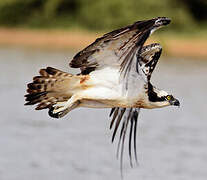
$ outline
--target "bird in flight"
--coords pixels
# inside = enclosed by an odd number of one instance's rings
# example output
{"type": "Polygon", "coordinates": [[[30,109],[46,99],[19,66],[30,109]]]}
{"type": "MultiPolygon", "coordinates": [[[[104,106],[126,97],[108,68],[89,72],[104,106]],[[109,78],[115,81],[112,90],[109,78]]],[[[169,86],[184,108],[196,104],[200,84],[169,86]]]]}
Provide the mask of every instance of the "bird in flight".
{"type": "Polygon", "coordinates": [[[75,75],[50,67],[39,70],[40,75],[33,78],[33,82],[27,85],[26,105],[32,105],[37,104],[36,110],[49,109],[49,115],[54,118],[60,118],[64,116],[72,110],[79,107],[100,108],[111,108],[110,116],[111,120],[110,129],[113,128],[112,143],[119,127],[120,132],[117,151],[120,155],[121,167],[122,171],[124,145],[127,129],[129,129],[129,154],[130,164],[132,167],[132,142],[134,147],[134,157],[137,162],[136,145],[136,140],[137,120],[141,108],[145,108],[150,109],[155,108],[159,108],[172,105],[176,106],[180,105],[179,101],[170,94],[153,86],[150,81],[151,75],[160,57],[162,50],[161,44],[156,43],[145,45],[144,44],[148,37],[157,29],[170,23],[170,19],[165,17],[159,17],[148,20],[138,21],[133,24],[108,33],[97,39],[87,47],[75,55],[69,65],[73,68],[80,68],[80,73],[75,75]]]}

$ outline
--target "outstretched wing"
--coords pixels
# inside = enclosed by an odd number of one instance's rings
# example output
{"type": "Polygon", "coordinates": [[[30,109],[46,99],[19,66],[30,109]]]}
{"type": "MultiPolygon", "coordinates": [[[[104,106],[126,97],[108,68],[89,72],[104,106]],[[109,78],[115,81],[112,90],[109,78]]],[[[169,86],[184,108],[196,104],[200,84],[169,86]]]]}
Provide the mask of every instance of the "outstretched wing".
{"type": "Polygon", "coordinates": [[[138,62],[137,69],[138,73],[143,77],[146,82],[150,81],[151,76],[160,57],[162,52],[162,48],[160,44],[156,43],[154,43],[143,47],[142,48],[139,54],[137,54],[137,64],[138,62]]]}
{"type": "Polygon", "coordinates": [[[113,115],[110,126],[110,128],[111,130],[113,126],[115,123],[114,131],[113,129],[112,142],[113,142],[115,137],[122,118],[123,118],[122,126],[120,130],[120,134],[118,144],[117,153],[117,157],[121,156],[120,157],[120,165],[121,171],[122,173],[123,161],[123,156],[125,139],[127,131],[127,127],[130,126],[129,137],[129,155],[131,168],[133,166],[132,159],[132,150],[131,145],[132,147],[132,142],[133,140],[134,148],[134,156],[137,163],[136,141],[136,137],[137,125],[138,116],[140,111],[140,108],[123,108],[115,107],[117,108],[112,108],[110,115],[110,117],[113,115]],[[121,152],[120,149],[120,145],[121,147],[121,152]],[[133,135],[133,139],[132,137],[133,135]]]}
{"type": "Polygon", "coordinates": [[[104,35],[100,38],[96,39],[97,40],[74,56],[74,57],[70,63],[70,67],[75,68],[80,68],[82,74],[87,74],[96,69],[97,68],[102,68],[108,66],[120,67],[120,72],[124,72],[126,74],[130,70],[132,63],[134,59],[135,54],[139,55],[143,45],[146,40],[149,36],[151,34],[157,29],[161,27],[170,23],[170,19],[165,17],[159,17],[148,20],[138,21],[133,24],[111,32],[104,35]]]}
{"type": "Polygon", "coordinates": [[[86,74],[98,68],[102,68],[107,66],[111,66],[120,67],[120,71],[127,71],[130,66],[134,56],[135,56],[136,52],[139,52],[147,38],[148,38],[154,26],[154,22],[159,18],[143,21],[139,21],[133,24],[128,26],[111,32],[104,35],[103,37],[96,39],[96,41],[78,53],[74,57],[70,63],[70,67],[75,68],[80,68],[82,74],[86,74]]]}

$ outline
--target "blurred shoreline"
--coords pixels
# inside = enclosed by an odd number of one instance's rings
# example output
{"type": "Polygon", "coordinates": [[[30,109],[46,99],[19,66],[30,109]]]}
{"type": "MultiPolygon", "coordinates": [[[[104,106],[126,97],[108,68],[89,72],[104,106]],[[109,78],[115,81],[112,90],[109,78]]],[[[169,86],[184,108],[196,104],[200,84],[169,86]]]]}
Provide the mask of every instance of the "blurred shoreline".
{"type": "MultiPolygon", "coordinates": [[[[89,32],[78,30],[48,30],[44,29],[38,30],[30,29],[0,28],[0,46],[25,47],[33,48],[37,49],[66,50],[80,50],[92,43],[97,38],[103,35],[103,33],[99,33],[89,32]]],[[[166,34],[162,35],[153,35],[147,43],[157,42],[161,43],[164,49],[164,55],[169,56],[180,57],[207,58],[207,39],[188,37],[181,38],[180,35],[176,36],[177,35],[169,35],[166,34]]]]}

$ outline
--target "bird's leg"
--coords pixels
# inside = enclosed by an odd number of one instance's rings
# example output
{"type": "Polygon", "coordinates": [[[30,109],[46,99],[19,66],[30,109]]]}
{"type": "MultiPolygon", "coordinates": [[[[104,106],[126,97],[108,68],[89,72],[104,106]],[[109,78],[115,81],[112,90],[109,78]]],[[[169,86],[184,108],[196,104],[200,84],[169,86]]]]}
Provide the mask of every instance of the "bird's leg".
{"type": "Polygon", "coordinates": [[[75,108],[80,104],[80,98],[76,98],[78,97],[75,95],[73,95],[69,100],[64,102],[60,102],[52,106],[49,111],[49,115],[52,117],[56,118],[60,118],[62,117],[75,108]]]}

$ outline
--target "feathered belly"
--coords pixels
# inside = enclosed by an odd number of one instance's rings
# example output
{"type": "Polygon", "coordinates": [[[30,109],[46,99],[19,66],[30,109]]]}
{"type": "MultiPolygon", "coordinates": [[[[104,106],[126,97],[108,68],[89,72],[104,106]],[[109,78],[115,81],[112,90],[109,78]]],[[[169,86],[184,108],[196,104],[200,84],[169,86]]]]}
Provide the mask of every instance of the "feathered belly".
{"type": "Polygon", "coordinates": [[[142,100],[136,99],[126,99],[122,98],[118,99],[95,99],[89,98],[91,99],[82,99],[81,102],[80,106],[84,107],[95,108],[111,108],[115,107],[132,108],[130,107],[139,108],[145,108],[142,100]]]}
{"type": "Polygon", "coordinates": [[[141,105],[141,100],[138,104],[140,98],[138,93],[134,93],[129,95],[127,92],[123,91],[123,86],[124,86],[122,81],[120,81],[120,73],[118,69],[112,68],[105,68],[107,69],[98,70],[89,74],[85,81],[80,81],[81,86],[84,87],[88,87],[81,91],[80,94],[82,100],[81,101],[80,106],[86,107],[99,108],[123,107],[133,107],[137,104],[141,105]]]}

